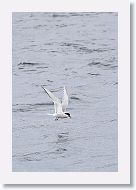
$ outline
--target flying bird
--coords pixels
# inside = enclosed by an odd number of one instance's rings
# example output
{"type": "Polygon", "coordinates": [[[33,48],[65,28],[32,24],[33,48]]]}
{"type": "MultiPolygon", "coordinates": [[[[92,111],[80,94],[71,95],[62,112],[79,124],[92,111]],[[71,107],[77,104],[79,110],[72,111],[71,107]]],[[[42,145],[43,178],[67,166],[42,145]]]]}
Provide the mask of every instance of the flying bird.
{"type": "Polygon", "coordinates": [[[42,86],[41,86],[51,99],[52,100],[54,104],[54,108],[55,112],[54,114],[49,114],[47,115],[51,115],[55,117],[55,120],[58,120],[59,118],[63,119],[64,118],[69,118],[67,117],[71,118],[71,117],[70,113],[66,112],[66,109],[68,105],[68,95],[65,87],[64,85],[63,93],[63,97],[62,102],[55,96],[54,96],[52,92],[51,92],[47,89],[42,86]]]}

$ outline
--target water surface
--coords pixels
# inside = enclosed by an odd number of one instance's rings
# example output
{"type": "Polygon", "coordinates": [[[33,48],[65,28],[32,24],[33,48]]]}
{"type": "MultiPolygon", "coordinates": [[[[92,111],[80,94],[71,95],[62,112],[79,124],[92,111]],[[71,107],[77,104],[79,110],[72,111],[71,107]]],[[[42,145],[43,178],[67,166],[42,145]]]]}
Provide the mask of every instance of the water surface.
{"type": "Polygon", "coordinates": [[[13,136],[13,171],[43,172],[50,171],[91,171],[89,172],[98,171],[118,171],[118,109],[117,104],[118,82],[118,44],[117,13],[13,13],[13,108],[13,128],[12,132],[13,136]],[[70,99],[68,110],[73,118],[55,121],[52,117],[46,114],[54,112],[54,108],[50,99],[44,92],[40,85],[44,85],[61,99],[64,84],[66,86],[70,99]]]}

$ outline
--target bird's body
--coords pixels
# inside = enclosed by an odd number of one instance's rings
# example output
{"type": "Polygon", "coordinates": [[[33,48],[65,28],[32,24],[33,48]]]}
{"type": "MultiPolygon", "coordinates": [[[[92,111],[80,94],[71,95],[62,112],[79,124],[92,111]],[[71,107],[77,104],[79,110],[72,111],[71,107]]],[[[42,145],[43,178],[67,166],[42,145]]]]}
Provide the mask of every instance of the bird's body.
{"type": "Polygon", "coordinates": [[[42,86],[42,87],[44,90],[52,100],[54,104],[55,113],[53,114],[49,114],[47,115],[51,115],[55,117],[55,120],[58,120],[60,117],[61,119],[71,117],[69,113],[66,113],[66,109],[68,105],[68,97],[67,92],[65,87],[64,85],[63,96],[62,102],[56,97],[54,96],[52,92],[51,92],[47,89],[42,86]]]}
{"type": "Polygon", "coordinates": [[[55,113],[53,114],[49,114],[47,115],[51,115],[55,117],[57,118],[55,119],[61,118],[61,119],[70,117],[66,114],[64,113],[55,113]]]}

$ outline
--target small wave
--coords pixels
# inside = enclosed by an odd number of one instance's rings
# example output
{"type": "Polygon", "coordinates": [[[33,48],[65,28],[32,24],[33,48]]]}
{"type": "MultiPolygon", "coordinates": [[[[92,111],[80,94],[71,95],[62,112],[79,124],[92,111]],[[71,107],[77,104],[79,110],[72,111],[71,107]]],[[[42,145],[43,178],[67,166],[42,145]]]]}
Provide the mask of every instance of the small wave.
{"type": "Polygon", "coordinates": [[[39,66],[35,68],[40,69],[48,68],[48,66],[39,66]]]}
{"type": "Polygon", "coordinates": [[[34,65],[38,65],[38,63],[30,62],[21,62],[17,65],[28,65],[33,66],[34,65]]]}
{"type": "Polygon", "coordinates": [[[60,25],[57,24],[56,26],[61,28],[66,27],[69,25],[63,24],[58,24],[60,25]]]}
{"type": "Polygon", "coordinates": [[[35,155],[39,155],[41,153],[39,152],[35,152],[31,153],[25,154],[22,156],[26,156],[35,155]]]}
{"type": "Polygon", "coordinates": [[[101,31],[105,33],[108,31],[106,30],[101,31]]]}
{"type": "Polygon", "coordinates": [[[42,48],[39,50],[38,51],[42,52],[46,52],[48,50],[46,48],[42,48]]]}
{"type": "Polygon", "coordinates": [[[101,74],[97,73],[86,73],[93,76],[99,76],[101,74]]]}
{"type": "Polygon", "coordinates": [[[101,65],[101,62],[96,62],[92,61],[94,62],[88,63],[88,66],[97,65],[101,65]]]}
{"type": "Polygon", "coordinates": [[[14,107],[19,106],[40,106],[49,105],[53,105],[53,102],[45,102],[47,103],[43,103],[29,104],[15,104],[11,105],[14,107]]]}
{"type": "Polygon", "coordinates": [[[81,16],[81,14],[80,13],[72,12],[68,14],[70,14],[70,16],[81,16]]]}
{"type": "Polygon", "coordinates": [[[113,85],[118,85],[118,82],[114,82],[116,83],[113,83],[113,85]]]}
{"type": "Polygon", "coordinates": [[[68,142],[69,141],[68,137],[64,137],[62,138],[58,137],[58,140],[54,143],[56,144],[60,144],[63,143],[61,144],[68,142]]]}
{"type": "Polygon", "coordinates": [[[15,112],[27,112],[35,110],[36,108],[40,108],[40,107],[53,105],[53,102],[47,102],[45,103],[28,104],[16,104],[14,105],[13,103],[12,107],[12,111],[15,112]]]}
{"type": "Polygon", "coordinates": [[[43,103],[31,104],[29,105],[36,106],[42,106],[49,105],[53,105],[53,102],[45,102],[47,103],[43,103]]]}
{"type": "Polygon", "coordinates": [[[62,17],[70,17],[68,16],[70,15],[66,14],[61,13],[63,14],[57,13],[53,13],[52,16],[53,18],[62,17]]]}
{"type": "Polygon", "coordinates": [[[111,66],[111,64],[107,64],[101,63],[101,65],[107,67],[107,66],[111,66]]]}
{"type": "Polygon", "coordinates": [[[117,67],[119,66],[115,65],[110,67],[112,68],[110,69],[114,69],[119,68],[117,67]]]}
{"type": "Polygon", "coordinates": [[[33,44],[31,45],[29,46],[31,47],[36,47],[38,45],[33,44]]]}
{"type": "Polygon", "coordinates": [[[68,70],[72,70],[72,67],[67,68],[63,69],[67,71],[68,70]]]}
{"type": "Polygon", "coordinates": [[[108,122],[113,122],[117,121],[117,119],[113,119],[108,122]]]}
{"type": "Polygon", "coordinates": [[[60,138],[64,138],[68,137],[69,133],[67,131],[66,133],[62,133],[58,134],[59,139],[60,138]]]}
{"type": "MultiPolygon", "coordinates": [[[[86,84],[84,84],[76,86],[76,88],[80,88],[86,86],[86,84]]],[[[78,95],[76,94],[72,93],[74,94],[71,95],[78,95]]]]}
{"type": "Polygon", "coordinates": [[[51,51],[48,52],[50,53],[59,53],[59,52],[55,50],[51,50],[51,51]]]}
{"type": "Polygon", "coordinates": [[[74,17],[78,16],[83,17],[81,16],[86,17],[84,16],[91,17],[89,16],[93,17],[94,15],[89,12],[70,12],[69,15],[74,17]]]}
{"type": "Polygon", "coordinates": [[[51,42],[49,43],[45,43],[42,45],[47,46],[51,46],[55,44],[55,42],[51,42]]]}
{"type": "Polygon", "coordinates": [[[94,49],[90,49],[86,47],[80,47],[79,50],[80,51],[87,53],[91,53],[95,52],[99,53],[107,51],[107,49],[100,49],[102,48],[94,49]]]}
{"type": "Polygon", "coordinates": [[[12,109],[13,112],[28,112],[32,110],[30,109],[26,109],[28,108],[24,109],[26,108],[19,108],[15,109],[12,109]]]}
{"type": "Polygon", "coordinates": [[[104,158],[109,157],[113,157],[115,155],[109,154],[105,155],[101,154],[99,155],[94,155],[90,156],[93,158],[106,157],[104,158]]]}
{"type": "Polygon", "coordinates": [[[63,132],[59,134],[65,135],[68,135],[70,133],[68,132],[63,132]]]}
{"type": "Polygon", "coordinates": [[[20,22],[25,22],[23,21],[25,20],[21,19],[17,21],[17,23],[20,22]]]}
{"type": "Polygon", "coordinates": [[[30,70],[23,70],[23,72],[33,72],[38,70],[32,69],[30,70]]]}
{"type": "Polygon", "coordinates": [[[77,52],[87,53],[91,53],[95,52],[99,53],[104,52],[109,50],[103,48],[91,49],[86,47],[81,44],[75,43],[65,43],[67,42],[63,43],[62,42],[61,46],[65,46],[74,48],[78,51],[77,52]]]}
{"type": "Polygon", "coordinates": [[[29,50],[29,47],[23,47],[20,49],[25,50],[29,50]]]}
{"type": "Polygon", "coordinates": [[[24,67],[20,67],[17,69],[21,70],[22,69],[23,71],[24,67]]]}
{"type": "Polygon", "coordinates": [[[81,44],[73,43],[67,43],[65,42],[60,45],[62,46],[68,46],[77,47],[81,44]]]}
{"type": "Polygon", "coordinates": [[[41,24],[34,26],[33,29],[37,29],[43,27],[43,25],[39,25],[41,24]]]}
{"type": "Polygon", "coordinates": [[[54,81],[50,80],[46,80],[51,83],[54,81]]]}
{"type": "Polygon", "coordinates": [[[75,96],[71,96],[70,99],[76,100],[80,100],[81,99],[75,96]]]}
{"type": "Polygon", "coordinates": [[[41,153],[39,152],[35,152],[33,153],[24,154],[23,156],[23,160],[28,161],[40,161],[41,159],[41,153]],[[40,157],[39,158],[39,156],[40,156],[40,157]]]}
{"type": "Polygon", "coordinates": [[[38,72],[36,73],[38,74],[45,73],[45,71],[40,71],[38,72]]]}
{"type": "Polygon", "coordinates": [[[60,148],[55,151],[60,152],[61,152],[61,153],[65,151],[67,151],[67,149],[65,148],[60,148]]]}
{"type": "MultiPolygon", "coordinates": [[[[113,65],[109,63],[104,63],[97,61],[93,61],[89,63],[88,62],[88,66],[92,67],[93,66],[102,67],[100,68],[107,69],[115,69],[119,67],[117,65],[113,65]]],[[[88,72],[88,74],[89,74],[89,73],[88,72]]],[[[90,72],[90,74],[91,74],[91,73],[90,72]]],[[[92,73],[92,75],[93,75],[93,74],[92,73]]],[[[95,74],[94,73],[94,75],[95,75],[95,74]]],[[[96,75],[97,75],[97,74],[96,73],[96,75]]]]}
{"type": "Polygon", "coordinates": [[[72,71],[72,74],[77,74],[77,72],[76,71],[72,71]]]}

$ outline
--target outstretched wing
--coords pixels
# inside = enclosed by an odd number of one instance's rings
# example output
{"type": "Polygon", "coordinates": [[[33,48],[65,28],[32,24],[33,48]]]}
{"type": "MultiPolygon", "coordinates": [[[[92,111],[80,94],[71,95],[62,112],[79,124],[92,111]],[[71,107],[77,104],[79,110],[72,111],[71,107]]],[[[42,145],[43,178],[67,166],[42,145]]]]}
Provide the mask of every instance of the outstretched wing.
{"type": "Polygon", "coordinates": [[[68,95],[65,87],[64,85],[63,93],[62,106],[62,111],[65,112],[68,105],[68,95]]]}
{"type": "Polygon", "coordinates": [[[52,94],[54,93],[52,93],[47,89],[42,86],[41,86],[51,99],[54,103],[55,114],[56,113],[62,113],[62,107],[61,102],[57,97],[52,94]]]}

